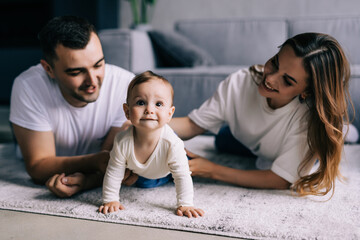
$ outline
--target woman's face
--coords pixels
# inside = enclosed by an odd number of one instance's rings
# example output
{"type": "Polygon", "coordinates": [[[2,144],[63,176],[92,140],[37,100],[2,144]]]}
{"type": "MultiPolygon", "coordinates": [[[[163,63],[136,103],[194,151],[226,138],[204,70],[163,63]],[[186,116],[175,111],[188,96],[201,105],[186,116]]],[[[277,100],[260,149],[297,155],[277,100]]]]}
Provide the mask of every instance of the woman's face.
{"type": "Polygon", "coordinates": [[[290,45],[284,45],[277,54],[266,62],[264,69],[264,77],[258,88],[260,94],[268,99],[267,100],[270,107],[274,109],[282,107],[289,103],[296,97],[300,95],[304,98],[306,95],[305,91],[307,87],[307,83],[308,75],[304,68],[302,61],[302,58],[296,56],[294,51],[290,45]]]}

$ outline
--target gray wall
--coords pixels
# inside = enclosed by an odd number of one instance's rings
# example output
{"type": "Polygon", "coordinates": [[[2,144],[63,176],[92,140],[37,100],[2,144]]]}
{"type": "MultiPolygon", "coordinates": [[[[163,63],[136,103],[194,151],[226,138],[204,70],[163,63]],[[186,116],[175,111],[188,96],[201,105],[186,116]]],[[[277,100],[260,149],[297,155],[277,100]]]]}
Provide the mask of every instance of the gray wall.
{"type": "MultiPolygon", "coordinates": [[[[155,7],[152,12],[152,17],[151,24],[155,29],[172,30],[175,20],[184,19],[219,18],[252,17],[284,17],[329,16],[339,16],[360,15],[360,0],[157,0],[155,7]]],[[[130,26],[132,19],[129,1],[125,0],[120,0],[120,5],[119,27],[126,28],[130,26]]]]}

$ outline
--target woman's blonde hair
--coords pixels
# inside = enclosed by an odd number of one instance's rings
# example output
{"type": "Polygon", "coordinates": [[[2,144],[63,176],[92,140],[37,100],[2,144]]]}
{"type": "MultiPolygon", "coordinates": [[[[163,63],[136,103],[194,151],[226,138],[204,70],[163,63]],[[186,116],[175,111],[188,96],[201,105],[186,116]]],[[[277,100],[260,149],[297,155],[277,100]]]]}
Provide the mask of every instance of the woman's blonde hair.
{"type": "MultiPolygon", "coordinates": [[[[303,65],[305,70],[309,76],[307,80],[306,99],[299,99],[309,106],[307,139],[309,150],[298,168],[300,179],[292,185],[292,189],[302,196],[307,195],[325,195],[335,188],[335,179],[341,176],[339,169],[344,142],[343,127],[344,122],[349,122],[348,109],[349,104],[354,109],[351,100],[348,87],[350,75],[350,70],[348,61],[339,43],[332,37],[326,34],[314,33],[304,33],[295,36],[287,40],[281,47],[288,45],[292,47],[297,57],[303,58],[303,65]],[[314,158],[318,159],[319,163],[318,169],[313,173],[303,176],[301,172],[309,168],[314,162],[314,158]]],[[[259,75],[259,71],[252,67],[253,74],[259,75]]]]}
{"type": "Polygon", "coordinates": [[[299,167],[299,172],[313,162],[312,160],[315,156],[319,161],[319,168],[313,173],[301,177],[298,181],[293,184],[293,189],[301,195],[325,195],[335,187],[335,179],[341,176],[339,169],[344,142],[343,127],[344,121],[349,123],[348,108],[348,104],[352,105],[348,87],[350,75],[350,69],[348,61],[339,43],[332,37],[326,34],[312,33],[303,33],[295,36],[287,40],[283,45],[290,45],[294,50],[296,55],[302,58],[304,67],[309,76],[307,89],[309,112],[307,142],[308,140],[309,150],[305,158],[299,167]]]}

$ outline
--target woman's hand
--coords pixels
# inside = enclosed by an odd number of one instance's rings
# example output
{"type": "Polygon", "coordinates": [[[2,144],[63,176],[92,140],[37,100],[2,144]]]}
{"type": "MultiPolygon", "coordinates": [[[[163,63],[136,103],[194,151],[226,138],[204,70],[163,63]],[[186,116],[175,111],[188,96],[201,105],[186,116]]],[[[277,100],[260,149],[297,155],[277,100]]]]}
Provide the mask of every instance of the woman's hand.
{"type": "Polygon", "coordinates": [[[123,205],[118,201],[111,201],[113,202],[106,203],[100,206],[99,208],[99,212],[106,214],[108,213],[117,212],[119,210],[123,210],[125,209],[123,205]]]}
{"type": "Polygon", "coordinates": [[[207,178],[213,178],[213,174],[216,168],[216,164],[206,159],[187,150],[186,151],[187,155],[192,159],[188,161],[190,169],[191,173],[192,171],[192,176],[197,176],[207,178]]]}
{"type": "Polygon", "coordinates": [[[179,216],[187,216],[189,218],[194,217],[196,218],[200,216],[202,216],[206,213],[201,209],[190,206],[181,206],[177,208],[176,213],[179,216]]]}

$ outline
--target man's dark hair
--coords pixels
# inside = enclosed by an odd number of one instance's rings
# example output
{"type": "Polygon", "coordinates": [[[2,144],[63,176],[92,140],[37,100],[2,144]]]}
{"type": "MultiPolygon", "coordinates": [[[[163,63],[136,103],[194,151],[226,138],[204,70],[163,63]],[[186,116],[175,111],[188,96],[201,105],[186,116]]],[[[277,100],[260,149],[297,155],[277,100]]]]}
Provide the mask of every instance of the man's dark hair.
{"type": "Polygon", "coordinates": [[[43,54],[44,59],[53,67],[53,60],[57,60],[57,56],[55,50],[58,44],[62,44],[64,46],[68,48],[75,49],[84,49],[88,43],[92,32],[97,34],[94,26],[85,19],[80,17],[74,16],[59,16],[61,17],[56,17],[49,21],[39,33],[38,36],[42,48],[43,54]]]}

